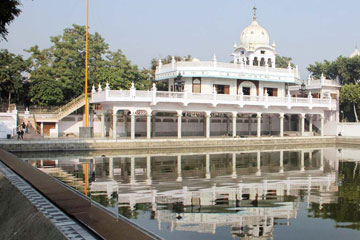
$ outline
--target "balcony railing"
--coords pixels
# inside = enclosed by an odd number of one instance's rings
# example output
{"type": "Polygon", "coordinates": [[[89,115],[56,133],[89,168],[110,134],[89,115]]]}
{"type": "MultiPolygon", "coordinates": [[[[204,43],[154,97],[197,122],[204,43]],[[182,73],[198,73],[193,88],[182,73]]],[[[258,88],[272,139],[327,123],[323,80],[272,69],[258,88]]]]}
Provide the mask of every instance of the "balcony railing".
{"type": "Polygon", "coordinates": [[[241,107],[248,105],[251,106],[262,106],[266,108],[273,106],[290,108],[295,107],[320,108],[335,109],[337,108],[337,104],[336,100],[330,98],[322,99],[312,98],[311,96],[304,98],[292,97],[288,95],[287,97],[261,96],[233,95],[212,93],[214,94],[189,93],[187,92],[177,92],[157,91],[155,87],[150,91],[140,91],[133,88],[129,90],[108,90],[100,92],[93,92],[91,101],[92,103],[113,102],[147,102],[153,105],[160,103],[182,103],[185,107],[189,104],[210,104],[215,107],[218,105],[233,105],[241,107]]]}
{"type": "Polygon", "coordinates": [[[274,81],[286,82],[290,82],[294,83],[299,81],[300,77],[299,72],[297,68],[275,68],[267,66],[252,66],[241,64],[210,61],[203,61],[199,62],[175,62],[159,66],[156,69],[156,80],[166,79],[175,77],[179,72],[184,76],[189,76],[193,75],[200,76],[209,77],[209,76],[222,78],[224,77],[228,78],[243,79],[241,78],[247,79],[251,78],[262,79],[266,80],[271,79],[274,81]]]}

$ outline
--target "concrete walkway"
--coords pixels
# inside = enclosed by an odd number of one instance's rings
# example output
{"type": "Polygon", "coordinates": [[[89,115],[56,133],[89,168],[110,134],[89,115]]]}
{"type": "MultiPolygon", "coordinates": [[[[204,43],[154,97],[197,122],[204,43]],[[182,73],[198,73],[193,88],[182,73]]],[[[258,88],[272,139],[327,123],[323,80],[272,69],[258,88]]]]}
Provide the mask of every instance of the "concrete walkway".
{"type": "Polygon", "coordinates": [[[103,239],[136,239],[140,240],[155,239],[160,239],[160,238],[145,230],[123,217],[116,218],[109,214],[98,206],[93,204],[89,199],[75,192],[68,187],[28,164],[22,161],[13,155],[5,151],[0,149],[0,159],[4,164],[15,172],[34,187],[38,191],[68,215],[86,226],[103,239]]]}

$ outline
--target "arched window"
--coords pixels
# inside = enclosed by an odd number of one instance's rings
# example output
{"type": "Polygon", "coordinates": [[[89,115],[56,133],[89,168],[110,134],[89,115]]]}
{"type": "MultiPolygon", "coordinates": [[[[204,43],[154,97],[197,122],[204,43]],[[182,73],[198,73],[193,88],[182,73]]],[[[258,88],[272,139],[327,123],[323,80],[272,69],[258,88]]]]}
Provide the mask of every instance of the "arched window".
{"type": "Polygon", "coordinates": [[[261,58],[260,65],[261,66],[265,66],[265,58],[261,58]]]}
{"type": "Polygon", "coordinates": [[[253,66],[258,66],[258,59],[256,56],[253,61],[253,66]]]}
{"type": "Polygon", "coordinates": [[[195,93],[201,93],[201,78],[193,78],[192,83],[192,92],[195,93]]]}
{"type": "Polygon", "coordinates": [[[272,67],[272,61],[270,57],[268,60],[268,66],[271,67],[272,67]]]}

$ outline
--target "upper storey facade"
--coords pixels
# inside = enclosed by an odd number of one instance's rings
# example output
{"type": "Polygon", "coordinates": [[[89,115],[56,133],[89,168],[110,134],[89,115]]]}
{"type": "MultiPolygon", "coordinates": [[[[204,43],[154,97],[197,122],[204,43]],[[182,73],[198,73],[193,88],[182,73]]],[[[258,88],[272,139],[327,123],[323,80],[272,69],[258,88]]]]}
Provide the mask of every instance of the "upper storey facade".
{"type": "Polygon", "coordinates": [[[285,96],[289,85],[296,84],[300,79],[299,71],[297,67],[293,68],[290,65],[286,68],[276,68],[276,57],[275,44],[270,45],[270,38],[268,32],[257,22],[256,11],[254,7],[254,13],[253,20],[250,25],[243,30],[240,36],[240,45],[234,44],[234,49],[232,53],[233,59],[231,63],[218,62],[215,55],[211,61],[200,61],[196,59],[192,61],[175,61],[174,57],[170,63],[163,65],[160,59],[156,70],[155,77],[155,81],[163,81],[167,83],[169,91],[184,91],[196,93],[211,93],[215,90],[220,94],[262,96],[267,94],[270,96],[285,96]]]}

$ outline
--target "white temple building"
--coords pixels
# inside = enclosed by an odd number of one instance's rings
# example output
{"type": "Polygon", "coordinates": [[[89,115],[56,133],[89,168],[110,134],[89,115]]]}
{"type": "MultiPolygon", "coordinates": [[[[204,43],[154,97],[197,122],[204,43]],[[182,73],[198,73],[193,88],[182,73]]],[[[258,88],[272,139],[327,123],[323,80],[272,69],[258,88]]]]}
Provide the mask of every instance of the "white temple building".
{"type": "MultiPolygon", "coordinates": [[[[174,56],[170,64],[163,64],[160,59],[155,74],[155,81],[150,91],[139,91],[133,86],[128,90],[111,90],[108,85],[93,87],[90,101],[91,105],[89,126],[93,127],[94,136],[98,137],[118,139],[142,137],[149,139],[160,136],[171,136],[179,138],[186,136],[200,136],[208,138],[215,136],[251,137],[272,136],[312,136],[337,135],[337,129],[339,106],[339,85],[337,81],[326,79],[324,75],[319,79],[301,80],[298,68],[290,64],[285,68],[276,67],[276,45],[270,42],[269,33],[257,22],[256,8],[254,8],[253,20],[240,34],[240,42],[234,44],[234,49],[228,62],[219,62],[215,55],[211,61],[201,61],[197,59],[190,61],[175,61],[174,56]],[[166,87],[165,91],[157,90],[157,82],[166,87]]],[[[37,114],[27,111],[18,119],[27,122],[30,118],[33,125],[37,125],[42,135],[52,137],[79,136],[79,127],[83,126],[83,115],[76,115],[76,110],[84,106],[84,96],[82,95],[51,114],[43,113],[37,114]]]]}
{"type": "Polygon", "coordinates": [[[251,136],[274,135],[281,136],[288,135],[311,136],[315,134],[322,135],[336,135],[336,124],[338,120],[338,111],[339,85],[337,81],[325,79],[324,75],[320,80],[310,79],[304,82],[305,87],[302,87],[298,67],[280,68],[276,67],[276,57],[275,44],[270,44],[270,38],[268,32],[257,22],[256,9],[255,7],[252,23],[241,32],[239,45],[235,44],[233,54],[233,63],[218,62],[215,55],[211,61],[175,61],[174,56],[170,64],[162,64],[160,59],[155,74],[155,82],[162,82],[166,87],[168,91],[158,91],[154,82],[151,91],[137,91],[134,86],[129,90],[110,90],[108,86],[104,89],[93,87],[91,103],[97,104],[96,114],[102,114],[102,120],[100,135],[118,138],[129,136],[133,139],[138,136],[150,138],[154,136],[203,136],[207,137],[227,135],[234,136],[251,136]]]}

